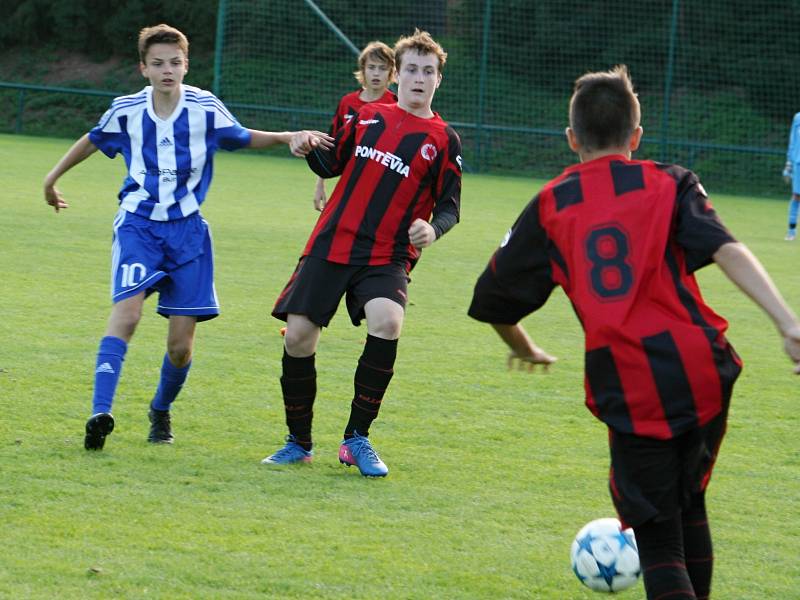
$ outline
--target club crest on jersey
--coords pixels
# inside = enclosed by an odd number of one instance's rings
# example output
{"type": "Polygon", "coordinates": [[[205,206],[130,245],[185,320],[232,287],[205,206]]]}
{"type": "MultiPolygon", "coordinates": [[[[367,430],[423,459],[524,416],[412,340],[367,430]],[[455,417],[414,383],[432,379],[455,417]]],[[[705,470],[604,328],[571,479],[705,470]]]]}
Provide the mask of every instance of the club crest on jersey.
{"type": "Polygon", "coordinates": [[[433,161],[436,157],[438,153],[437,148],[432,144],[425,144],[421,147],[420,152],[422,158],[428,161],[433,161]]]}
{"type": "Polygon", "coordinates": [[[354,157],[361,157],[370,159],[408,178],[410,170],[408,165],[404,164],[403,159],[389,152],[385,152],[366,146],[358,145],[355,149],[354,157]]]}

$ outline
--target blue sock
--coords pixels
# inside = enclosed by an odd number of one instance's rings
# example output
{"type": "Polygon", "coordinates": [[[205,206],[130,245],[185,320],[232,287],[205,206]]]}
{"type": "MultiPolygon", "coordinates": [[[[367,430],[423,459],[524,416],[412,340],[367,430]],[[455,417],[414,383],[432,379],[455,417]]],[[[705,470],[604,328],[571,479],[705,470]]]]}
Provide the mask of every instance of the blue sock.
{"type": "Polygon", "coordinates": [[[119,337],[107,336],[101,339],[97,355],[93,399],[93,414],[101,413],[110,413],[125,354],[127,350],[127,343],[119,337]]]}
{"type": "Polygon", "coordinates": [[[790,229],[795,229],[798,221],[798,214],[800,207],[800,200],[792,199],[790,202],[789,210],[789,214],[788,221],[790,229]]]}
{"type": "Polygon", "coordinates": [[[172,402],[173,402],[182,388],[191,366],[191,361],[185,366],[181,368],[175,367],[169,359],[168,355],[165,354],[162,365],[159,384],[155,395],[151,403],[151,407],[156,410],[168,411],[172,402]]]}

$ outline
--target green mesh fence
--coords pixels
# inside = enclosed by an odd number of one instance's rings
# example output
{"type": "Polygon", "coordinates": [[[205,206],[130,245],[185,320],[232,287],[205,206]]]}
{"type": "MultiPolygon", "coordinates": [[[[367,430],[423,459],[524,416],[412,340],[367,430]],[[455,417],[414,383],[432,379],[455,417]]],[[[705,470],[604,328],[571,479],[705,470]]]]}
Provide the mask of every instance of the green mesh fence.
{"type": "Polygon", "coordinates": [[[780,176],[791,117],[800,107],[794,92],[800,88],[800,70],[795,66],[800,56],[800,4],[793,2],[694,0],[585,2],[569,0],[430,0],[425,3],[405,0],[357,2],[342,0],[222,0],[218,33],[217,91],[246,124],[268,128],[325,126],[341,95],[358,87],[351,74],[356,62],[351,46],[359,47],[376,38],[391,44],[416,26],[430,31],[449,53],[443,83],[434,100],[434,109],[457,128],[463,140],[466,168],[481,171],[526,173],[547,178],[573,160],[563,140],[568,99],[574,79],[587,70],[607,69],[620,62],[629,65],[643,105],[644,144],[636,156],[686,164],[717,189],[755,193],[784,193],[780,176]]]}

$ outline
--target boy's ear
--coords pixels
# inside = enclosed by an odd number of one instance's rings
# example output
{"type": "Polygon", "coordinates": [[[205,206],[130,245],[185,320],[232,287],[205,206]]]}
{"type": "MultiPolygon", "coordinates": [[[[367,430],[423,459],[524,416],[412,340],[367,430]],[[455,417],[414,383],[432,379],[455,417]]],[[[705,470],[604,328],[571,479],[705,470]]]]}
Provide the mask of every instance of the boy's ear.
{"type": "Polygon", "coordinates": [[[573,152],[578,153],[581,148],[580,144],[576,136],[574,130],[570,127],[566,127],[565,132],[569,147],[573,152]]]}
{"type": "Polygon", "coordinates": [[[638,148],[640,144],[643,133],[643,128],[639,125],[634,131],[630,137],[628,146],[631,152],[635,152],[638,148]]]}
{"type": "Polygon", "coordinates": [[[146,65],[142,62],[140,61],[139,65],[139,69],[140,73],[143,77],[146,77],[145,73],[146,65]]]}

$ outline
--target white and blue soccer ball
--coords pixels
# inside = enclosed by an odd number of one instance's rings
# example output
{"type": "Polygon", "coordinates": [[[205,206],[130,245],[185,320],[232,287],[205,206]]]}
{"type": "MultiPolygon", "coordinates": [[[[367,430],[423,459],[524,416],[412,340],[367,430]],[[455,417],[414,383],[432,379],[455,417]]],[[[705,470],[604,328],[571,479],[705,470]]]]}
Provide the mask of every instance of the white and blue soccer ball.
{"type": "Polygon", "coordinates": [[[601,518],[589,522],[578,532],[571,546],[571,557],[572,569],[579,580],[592,590],[611,593],[626,589],[636,584],[641,572],[639,558],[633,529],[622,530],[620,521],[614,518],[601,518]]]}

